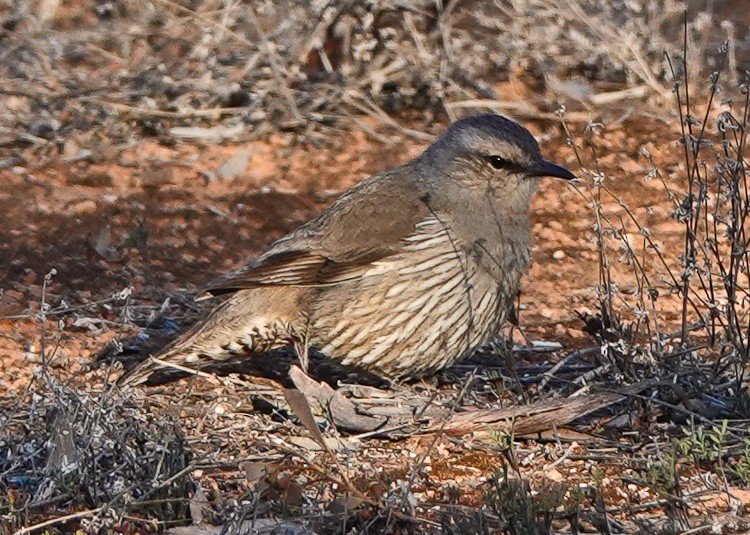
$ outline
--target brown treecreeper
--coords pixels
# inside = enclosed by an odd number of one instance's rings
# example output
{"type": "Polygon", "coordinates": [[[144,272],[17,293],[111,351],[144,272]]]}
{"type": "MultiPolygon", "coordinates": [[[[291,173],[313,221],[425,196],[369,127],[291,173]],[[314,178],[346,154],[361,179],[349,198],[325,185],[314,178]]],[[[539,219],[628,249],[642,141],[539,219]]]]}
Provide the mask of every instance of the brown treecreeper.
{"type": "Polygon", "coordinates": [[[259,353],[294,344],[305,367],[308,346],[330,358],[390,378],[414,378],[432,373],[467,357],[494,335],[511,314],[522,276],[529,265],[531,240],[529,218],[530,201],[543,176],[574,179],[572,172],[544,160],[534,137],[521,125],[498,115],[486,114],[460,119],[415,160],[367,178],[347,191],[323,213],[279,240],[247,267],[216,280],[204,290],[203,296],[231,295],[204,319],[156,356],[122,376],[121,384],[143,384],[167,363],[194,369],[243,358],[258,358],[259,353]]]}

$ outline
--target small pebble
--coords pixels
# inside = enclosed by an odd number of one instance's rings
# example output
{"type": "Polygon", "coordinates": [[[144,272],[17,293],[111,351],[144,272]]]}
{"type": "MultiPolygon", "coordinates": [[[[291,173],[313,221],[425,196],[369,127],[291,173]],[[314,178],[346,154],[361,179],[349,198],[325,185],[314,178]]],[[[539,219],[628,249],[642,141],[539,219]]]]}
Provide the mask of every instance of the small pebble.
{"type": "Polygon", "coordinates": [[[68,206],[65,211],[69,215],[79,216],[89,214],[95,213],[98,209],[97,203],[91,199],[84,199],[68,206]]]}
{"type": "Polygon", "coordinates": [[[553,259],[558,260],[564,259],[566,256],[565,252],[561,250],[557,250],[552,254],[553,259]]]}

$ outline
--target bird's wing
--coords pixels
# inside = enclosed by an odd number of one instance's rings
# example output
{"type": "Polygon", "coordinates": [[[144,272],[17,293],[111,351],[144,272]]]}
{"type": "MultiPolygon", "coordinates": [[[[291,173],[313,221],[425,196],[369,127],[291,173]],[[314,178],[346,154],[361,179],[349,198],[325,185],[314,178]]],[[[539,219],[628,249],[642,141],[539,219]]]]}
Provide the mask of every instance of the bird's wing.
{"type": "Polygon", "coordinates": [[[429,208],[413,182],[404,179],[405,167],[387,173],[370,177],[347,192],[321,215],[278,241],[265,253],[245,268],[216,279],[204,289],[199,298],[235,292],[239,290],[269,285],[322,286],[341,283],[359,277],[371,263],[395,253],[403,247],[404,239],[415,232],[417,224],[430,216],[429,208]]]}
{"type": "Polygon", "coordinates": [[[271,255],[266,255],[260,260],[241,270],[218,278],[205,287],[199,298],[235,292],[239,290],[263,286],[278,285],[301,286],[323,286],[335,284],[356,278],[370,261],[377,260],[381,256],[374,255],[370,257],[363,256],[345,261],[337,261],[317,252],[304,250],[290,250],[271,255]]]}

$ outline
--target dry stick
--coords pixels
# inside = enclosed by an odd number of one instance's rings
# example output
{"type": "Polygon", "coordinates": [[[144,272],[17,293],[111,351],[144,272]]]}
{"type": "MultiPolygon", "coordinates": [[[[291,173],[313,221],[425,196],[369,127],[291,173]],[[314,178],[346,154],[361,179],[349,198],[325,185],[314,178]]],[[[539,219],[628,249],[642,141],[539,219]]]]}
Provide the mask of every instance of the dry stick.
{"type": "MultiPolygon", "coordinates": [[[[153,488],[147,492],[142,496],[142,500],[146,498],[188,473],[194,470],[197,464],[197,460],[196,462],[191,463],[187,466],[167,479],[159,483],[159,485],[153,488]]],[[[136,504],[140,502],[140,499],[139,502],[135,502],[136,504]]]]}
{"type": "MultiPolygon", "coordinates": [[[[612,291],[613,287],[612,283],[611,264],[610,259],[607,253],[605,235],[601,220],[606,217],[602,209],[602,183],[606,175],[601,169],[599,160],[599,156],[593,144],[593,140],[589,138],[589,145],[599,177],[599,181],[595,175],[593,181],[596,188],[596,193],[594,197],[594,210],[597,228],[596,230],[597,240],[597,245],[599,256],[598,268],[599,272],[599,282],[601,291],[605,292],[604,304],[606,307],[606,313],[609,317],[610,321],[614,321],[615,315],[612,291]]],[[[614,225],[610,224],[613,229],[614,225]]],[[[593,127],[591,131],[593,133],[593,127]]]]}
{"type": "MultiPolygon", "coordinates": [[[[719,242],[718,237],[718,228],[716,220],[720,211],[721,187],[720,182],[717,182],[717,192],[715,204],[711,215],[714,217],[713,226],[709,220],[709,199],[705,198],[706,207],[703,211],[703,227],[704,237],[703,264],[708,270],[708,290],[706,290],[706,283],[700,269],[698,272],[698,276],[701,286],[708,295],[709,304],[713,305],[717,302],[716,295],[716,288],[714,282],[714,277],[710,270],[710,264],[712,256],[715,257],[720,270],[723,270],[723,264],[718,253],[719,242]],[[713,229],[713,241],[711,238],[713,229]]],[[[716,328],[717,320],[716,316],[713,312],[714,308],[711,305],[710,309],[709,320],[710,324],[707,327],[708,336],[712,347],[716,342],[716,328]]],[[[725,157],[727,154],[727,147],[725,146],[725,157]]],[[[719,360],[716,363],[718,366],[719,360]]]]}
{"type": "Polygon", "coordinates": [[[689,529],[685,531],[681,531],[681,535],[689,535],[699,533],[705,531],[712,531],[713,524],[705,524],[704,525],[698,526],[694,528],[689,529]]]}
{"type": "Polygon", "coordinates": [[[52,277],[58,272],[53,268],[44,277],[42,286],[39,318],[41,331],[40,334],[40,354],[42,361],[42,368],[44,376],[46,377],[48,372],[46,354],[46,295],[47,287],[52,277]]]}
{"type": "Polygon", "coordinates": [[[199,109],[181,112],[177,112],[155,109],[151,109],[131,106],[93,97],[82,97],[79,101],[103,106],[110,107],[116,111],[120,112],[149,117],[174,118],[181,118],[202,117],[217,118],[225,114],[239,114],[245,112],[247,108],[223,108],[199,109]]]}
{"type": "Polygon", "coordinates": [[[600,93],[592,95],[588,99],[590,103],[596,106],[601,106],[618,102],[625,99],[642,98],[647,96],[648,87],[645,85],[641,85],[621,90],[600,93]]]}
{"type": "Polygon", "coordinates": [[[543,373],[543,378],[539,385],[538,389],[538,393],[544,389],[548,383],[561,368],[565,366],[568,362],[582,353],[579,351],[574,351],[562,359],[557,363],[549,370],[543,373]]]}
{"type": "Polygon", "coordinates": [[[91,43],[87,43],[83,46],[88,49],[100,55],[121,66],[126,65],[127,61],[123,58],[104,49],[91,43]]]}
{"type": "MultiPolygon", "coordinates": [[[[684,29],[683,56],[682,60],[685,88],[685,97],[686,115],[683,119],[679,88],[675,82],[675,92],[680,115],[686,166],[688,173],[688,198],[691,204],[688,212],[689,217],[686,223],[685,245],[686,263],[683,278],[683,287],[682,291],[683,303],[682,320],[683,334],[686,338],[688,287],[690,283],[690,263],[695,262],[696,250],[695,244],[700,215],[700,203],[696,203],[697,208],[693,209],[692,202],[693,191],[696,183],[696,175],[700,178],[698,157],[701,149],[700,141],[703,139],[712,103],[717,91],[718,76],[724,66],[726,58],[726,52],[722,57],[722,61],[715,75],[712,79],[711,90],[708,103],[697,141],[692,147],[692,151],[688,148],[688,140],[692,141],[694,137],[690,112],[691,110],[689,88],[687,57],[688,40],[687,10],[684,15],[684,29]],[[685,125],[686,123],[689,138],[685,136],[685,125]],[[692,161],[690,157],[692,153],[692,161]]],[[[667,53],[667,59],[672,75],[676,79],[670,56],[667,53]]],[[[731,257],[730,264],[735,259],[731,257]]],[[[686,343],[684,337],[682,343],[686,343]]]]}
{"type": "Polygon", "coordinates": [[[421,131],[415,130],[401,126],[398,122],[393,119],[381,108],[370,99],[359,91],[351,90],[345,93],[343,101],[361,112],[377,119],[389,126],[398,130],[404,134],[417,139],[430,142],[435,141],[435,136],[421,131]],[[354,97],[358,98],[364,102],[366,106],[355,101],[354,97]]]}
{"type": "Polygon", "coordinates": [[[602,375],[608,371],[613,366],[610,364],[604,364],[578,376],[572,383],[583,386],[568,397],[572,398],[582,394],[591,387],[590,380],[602,375]]]}
{"type": "Polygon", "coordinates": [[[353,114],[346,110],[343,112],[366,134],[370,135],[374,139],[383,145],[387,145],[393,142],[386,137],[378,133],[363,121],[353,114]]]}
{"type": "Polygon", "coordinates": [[[389,437],[392,432],[401,430],[412,426],[412,423],[402,423],[394,426],[354,435],[358,440],[361,440],[375,436],[389,437]]]}
{"type": "Polygon", "coordinates": [[[381,80],[386,79],[389,75],[394,74],[411,65],[403,58],[397,58],[390,63],[378,69],[373,69],[368,73],[367,77],[359,81],[354,84],[358,89],[362,90],[367,88],[381,80]]]}
{"type": "Polygon", "coordinates": [[[578,447],[578,445],[574,443],[567,448],[560,457],[553,462],[549,464],[543,466],[542,470],[545,472],[553,469],[557,466],[563,462],[568,458],[569,458],[574,449],[578,447]]]}
{"type": "Polygon", "coordinates": [[[24,535],[45,527],[75,519],[98,514],[103,510],[103,506],[95,509],[73,513],[65,516],[52,519],[30,526],[21,528],[12,534],[14,535],[24,535]]]}
{"type": "MultiPolygon", "coordinates": [[[[639,305],[645,310],[643,295],[644,282],[647,287],[654,288],[650,281],[645,268],[623,233],[625,229],[625,224],[620,216],[620,226],[616,229],[605,215],[604,219],[612,226],[614,234],[625,247],[628,253],[629,259],[633,262],[634,268],[634,273],[638,286],[639,305]]],[[[638,317],[636,327],[634,330],[634,337],[638,335],[641,319],[642,318],[638,317]]],[[[633,308],[625,301],[625,306],[633,312],[633,308]]],[[[626,211],[630,209],[622,203],[618,202],[626,211]]],[[[642,228],[638,223],[636,225],[642,228]]]]}
{"type": "Polygon", "coordinates": [[[52,268],[49,273],[45,276],[42,288],[42,292],[40,308],[40,328],[41,332],[40,345],[40,354],[42,361],[42,375],[48,387],[52,385],[52,377],[49,369],[51,360],[56,356],[58,351],[61,346],[63,325],[58,321],[58,333],[53,350],[48,355],[46,344],[46,330],[47,312],[46,293],[48,285],[52,278],[57,272],[55,268],[52,268]]]}
{"type": "MultiPolygon", "coordinates": [[[[741,172],[745,197],[744,208],[742,218],[741,232],[745,235],[745,222],[750,214],[750,191],[748,191],[748,181],[747,172],[744,163],[744,150],[747,143],[749,119],[750,119],[750,91],[747,90],[747,84],[745,84],[746,92],[743,114],[743,119],[741,131],[741,137],[737,146],[737,161],[742,163],[741,172]]],[[[745,346],[745,353],[742,357],[742,364],[738,378],[738,389],[742,385],[745,372],[745,367],[748,357],[748,348],[745,346]]],[[[750,256],[748,252],[749,248],[745,245],[745,274],[750,280],[750,256]]],[[[750,340],[750,314],[748,317],[745,332],[745,340],[750,340]]],[[[750,242],[750,236],[745,242],[750,242]]]]}
{"type": "MultiPolygon", "coordinates": [[[[27,172],[21,172],[20,176],[24,181],[34,186],[43,188],[49,193],[55,190],[56,186],[55,185],[46,183],[39,180],[27,172]]],[[[13,318],[10,315],[9,318],[13,318]]]]}
{"type": "MultiPolygon", "coordinates": [[[[692,182],[690,170],[691,168],[690,163],[689,152],[687,142],[687,135],[685,129],[685,119],[683,112],[680,96],[678,82],[675,81],[674,88],[680,120],[681,132],[686,163],[689,176],[688,193],[688,199],[691,204],[689,212],[691,218],[693,213],[691,196],[692,194],[692,182]]],[[[685,330],[686,322],[686,302],[685,294],[683,291],[682,332],[684,341],[686,334],[685,330]]],[[[665,54],[666,58],[674,79],[677,79],[675,71],[672,65],[671,58],[668,54],[665,54]]],[[[690,222],[686,223],[685,242],[686,255],[688,253],[689,239],[689,234],[687,231],[690,222]]],[[[688,114],[689,112],[689,90],[686,86],[686,97],[688,104],[688,114]]],[[[687,49],[687,30],[684,33],[685,44],[683,48],[687,49]]]]}
{"type": "Polygon", "coordinates": [[[194,376],[198,376],[206,378],[213,378],[213,375],[202,371],[197,369],[190,368],[166,361],[155,357],[151,357],[151,361],[159,365],[164,368],[170,368],[185,372],[194,376]]]}

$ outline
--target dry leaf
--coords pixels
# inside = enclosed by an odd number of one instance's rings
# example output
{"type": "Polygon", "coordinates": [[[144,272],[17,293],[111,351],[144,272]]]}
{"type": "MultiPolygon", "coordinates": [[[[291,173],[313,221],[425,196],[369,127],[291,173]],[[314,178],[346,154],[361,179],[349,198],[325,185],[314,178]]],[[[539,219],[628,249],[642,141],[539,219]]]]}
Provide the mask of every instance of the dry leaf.
{"type": "Polygon", "coordinates": [[[327,446],[324,438],[314,418],[308,402],[305,396],[299,390],[291,389],[284,389],[284,396],[292,411],[299,419],[302,424],[308,431],[312,437],[322,448],[327,450],[327,446]]]}

